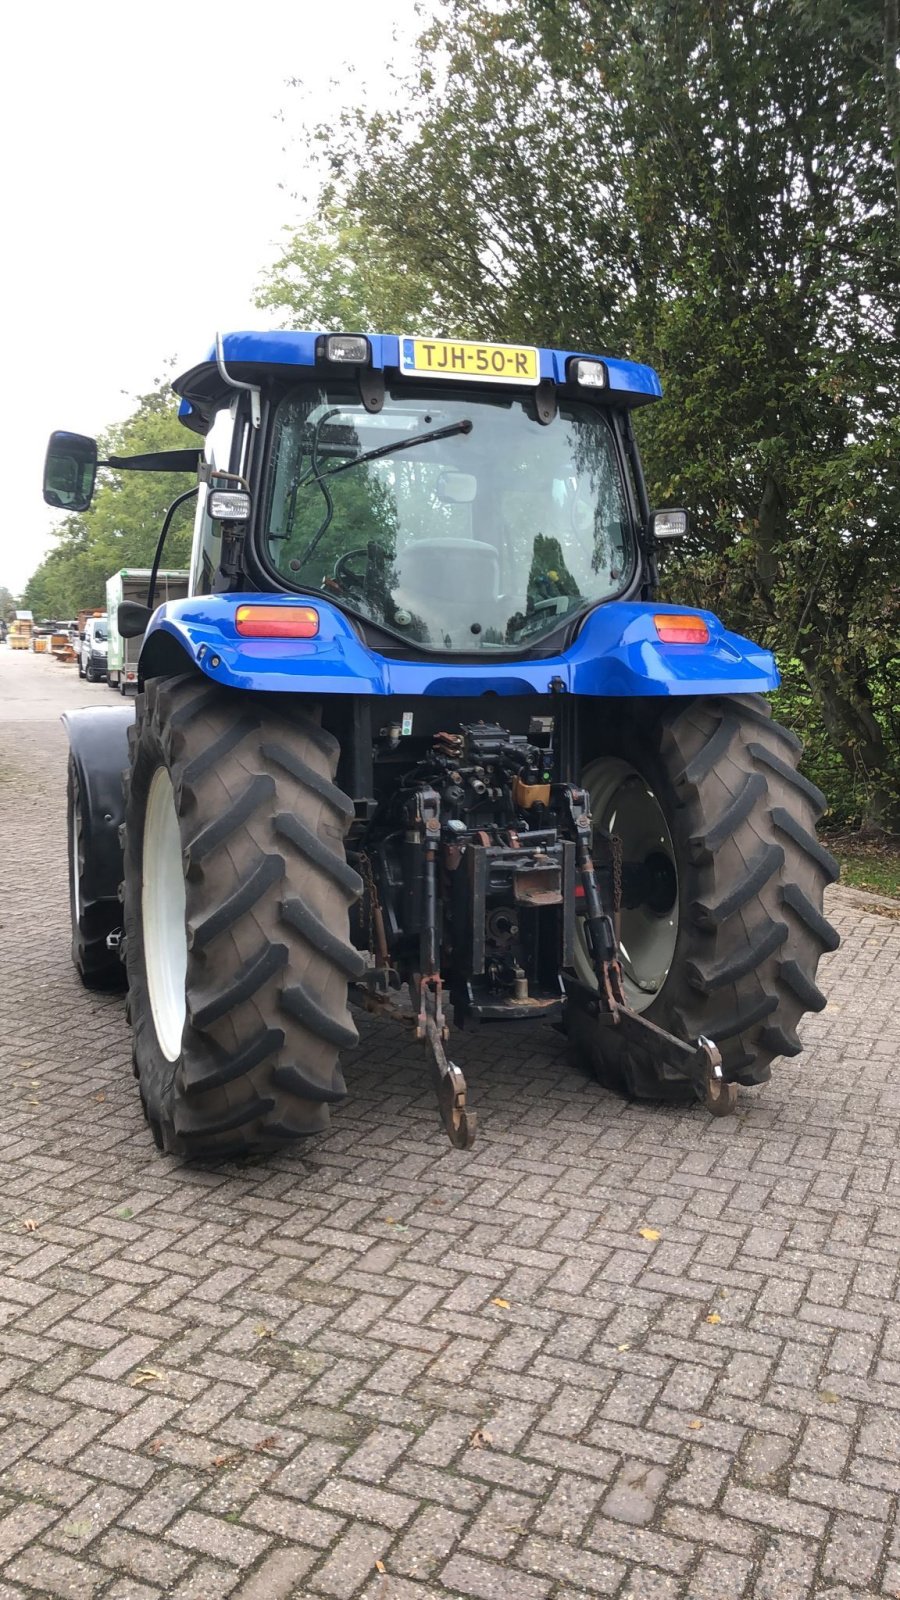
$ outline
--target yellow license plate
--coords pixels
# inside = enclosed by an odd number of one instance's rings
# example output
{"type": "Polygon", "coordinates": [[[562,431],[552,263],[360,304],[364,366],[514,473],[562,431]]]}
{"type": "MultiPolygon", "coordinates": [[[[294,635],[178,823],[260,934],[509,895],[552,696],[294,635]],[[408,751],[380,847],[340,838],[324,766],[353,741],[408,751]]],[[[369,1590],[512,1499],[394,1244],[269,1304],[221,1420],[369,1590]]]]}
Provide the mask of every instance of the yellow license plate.
{"type": "Polygon", "coordinates": [[[402,336],[400,340],[400,369],[403,374],[524,385],[537,385],[540,379],[539,357],[537,348],[470,341],[455,341],[402,336]]]}

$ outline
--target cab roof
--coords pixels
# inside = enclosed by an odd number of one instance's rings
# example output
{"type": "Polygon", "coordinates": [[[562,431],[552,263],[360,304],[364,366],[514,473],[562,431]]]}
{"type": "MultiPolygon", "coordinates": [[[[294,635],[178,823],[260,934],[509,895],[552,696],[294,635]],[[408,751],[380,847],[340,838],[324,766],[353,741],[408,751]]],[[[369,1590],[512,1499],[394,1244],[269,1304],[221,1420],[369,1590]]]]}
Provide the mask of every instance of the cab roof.
{"type": "MultiPolygon", "coordinates": [[[[258,383],[282,369],[322,367],[322,341],[327,335],[320,331],[273,330],[232,332],[222,335],[222,355],[229,374],[243,383],[258,383]]],[[[573,357],[604,362],[607,370],[607,388],[604,393],[620,405],[631,408],[649,403],[662,397],[662,387],[656,371],[648,365],[581,350],[538,348],[540,380],[562,386],[567,384],[567,364],[573,357]]],[[[178,417],[192,430],[205,435],[217,410],[230,400],[234,392],[223,380],[218,369],[214,344],[203,361],[174,380],[171,387],[182,398],[178,417]]],[[[400,368],[402,336],[387,334],[366,334],[370,349],[370,369],[377,371],[400,368]]],[[[328,372],[333,375],[337,368],[329,363],[328,372]]]]}

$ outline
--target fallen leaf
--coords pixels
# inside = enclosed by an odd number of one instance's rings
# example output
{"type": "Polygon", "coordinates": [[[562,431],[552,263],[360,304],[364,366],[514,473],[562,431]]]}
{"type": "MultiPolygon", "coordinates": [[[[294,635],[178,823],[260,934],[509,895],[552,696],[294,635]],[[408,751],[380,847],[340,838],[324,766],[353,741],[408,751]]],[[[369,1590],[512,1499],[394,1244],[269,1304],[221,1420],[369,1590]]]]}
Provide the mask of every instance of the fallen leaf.
{"type": "Polygon", "coordinates": [[[34,1219],[28,1218],[23,1223],[24,1230],[30,1232],[36,1231],[38,1224],[34,1219]]]}
{"type": "Polygon", "coordinates": [[[148,1383],[163,1380],[163,1374],[157,1370],[149,1368],[139,1368],[131,1380],[131,1386],[138,1387],[148,1383]]]}
{"type": "Polygon", "coordinates": [[[242,1452],[239,1450],[222,1454],[214,1459],[212,1465],[217,1468],[221,1468],[241,1460],[242,1452]]]}
{"type": "Polygon", "coordinates": [[[505,1299],[498,1297],[493,1297],[490,1303],[502,1309],[510,1309],[510,1303],[505,1299]]]}
{"type": "Polygon", "coordinates": [[[273,1331],[264,1325],[257,1325],[254,1330],[256,1337],[261,1339],[273,1337],[273,1331]]]}
{"type": "Polygon", "coordinates": [[[277,1435],[272,1434],[257,1441],[253,1446],[254,1451],[259,1452],[271,1449],[277,1448],[280,1442],[277,1435]]]}
{"type": "Polygon", "coordinates": [[[150,1442],[147,1448],[149,1453],[153,1455],[157,1455],[162,1447],[163,1441],[161,1437],[150,1442]]]}
{"type": "Polygon", "coordinates": [[[121,1220],[128,1220],[132,1218],[134,1214],[132,1209],[126,1206],[118,1209],[115,1213],[116,1217],[121,1220]]]}
{"type": "Polygon", "coordinates": [[[833,1404],[839,1403],[840,1398],[837,1393],[829,1390],[824,1390],[819,1392],[819,1397],[824,1403],[833,1404]]]}
{"type": "Polygon", "coordinates": [[[97,1103],[104,1102],[106,1097],[104,1093],[100,1093],[95,1096],[95,1100],[97,1103]]]}
{"type": "Polygon", "coordinates": [[[661,1238],[661,1234],[658,1230],[648,1227],[638,1229],[639,1235],[646,1240],[651,1241],[657,1241],[661,1238]]]}
{"type": "Polygon", "coordinates": [[[698,1419],[688,1422],[688,1427],[692,1430],[698,1430],[702,1429],[703,1425],[702,1421],[698,1419]]]}
{"type": "Polygon", "coordinates": [[[706,1316],[706,1322],[709,1324],[716,1325],[722,1322],[721,1316],[716,1312],[712,1312],[706,1316]]]}
{"type": "Polygon", "coordinates": [[[622,1343],[617,1346],[617,1350],[621,1353],[629,1350],[631,1345],[628,1343],[622,1343]]]}
{"type": "Polygon", "coordinates": [[[479,1428],[474,1431],[470,1438],[470,1443],[474,1448],[479,1449],[492,1446],[493,1440],[493,1436],[489,1431],[479,1428]]]}
{"type": "Polygon", "coordinates": [[[377,1558],[374,1564],[377,1571],[382,1574],[386,1573],[386,1568],[384,1562],[377,1558]]]}

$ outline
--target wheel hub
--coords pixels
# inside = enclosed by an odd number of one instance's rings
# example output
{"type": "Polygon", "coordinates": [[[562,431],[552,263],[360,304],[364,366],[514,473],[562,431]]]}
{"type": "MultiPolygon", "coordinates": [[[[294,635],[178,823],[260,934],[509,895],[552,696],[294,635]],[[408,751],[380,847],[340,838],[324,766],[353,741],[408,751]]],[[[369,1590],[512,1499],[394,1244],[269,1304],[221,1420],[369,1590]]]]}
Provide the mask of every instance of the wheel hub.
{"type": "MultiPolygon", "coordinates": [[[[678,931],[678,879],[674,848],[661,803],[645,777],[623,758],[601,757],[588,766],[581,781],[588,792],[596,834],[614,834],[621,843],[622,883],[619,940],[626,1000],[638,1014],[648,1008],[662,989],[672,963],[678,931]]],[[[593,969],[588,956],[586,943],[579,927],[576,949],[576,969],[582,982],[594,984],[593,969]]]]}

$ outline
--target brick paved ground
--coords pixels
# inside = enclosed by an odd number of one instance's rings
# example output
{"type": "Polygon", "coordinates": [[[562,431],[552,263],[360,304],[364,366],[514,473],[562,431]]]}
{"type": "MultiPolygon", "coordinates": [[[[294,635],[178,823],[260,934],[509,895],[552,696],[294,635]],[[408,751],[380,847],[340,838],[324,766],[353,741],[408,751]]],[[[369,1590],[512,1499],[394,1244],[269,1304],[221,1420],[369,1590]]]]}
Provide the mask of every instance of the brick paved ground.
{"type": "Polygon", "coordinates": [[[353,1099],[334,1115],[332,1132],[294,1156],[203,1171],[157,1155],[139,1112],[120,1000],[83,993],[68,965],[61,706],[111,698],[47,660],[0,650],[3,1164],[0,1198],[0,1600],[18,1596],[272,1600],[291,1595],[378,1600],[570,1600],[588,1596],[859,1600],[900,1594],[900,1534],[893,1522],[900,1463],[899,925],[842,891],[830,903],[846,942],[823,966],[831,1006],[804,1029],[808,1052],[743,1101],[736,1121],[622,1104],[571,1070],[555,1033],[486,1032],[469,1077],[483,1123],[475,1152],[455,1155],[440,1136],[420,1057],[392,1024],[370,1025],[347,1073],[353,1099]]]}

